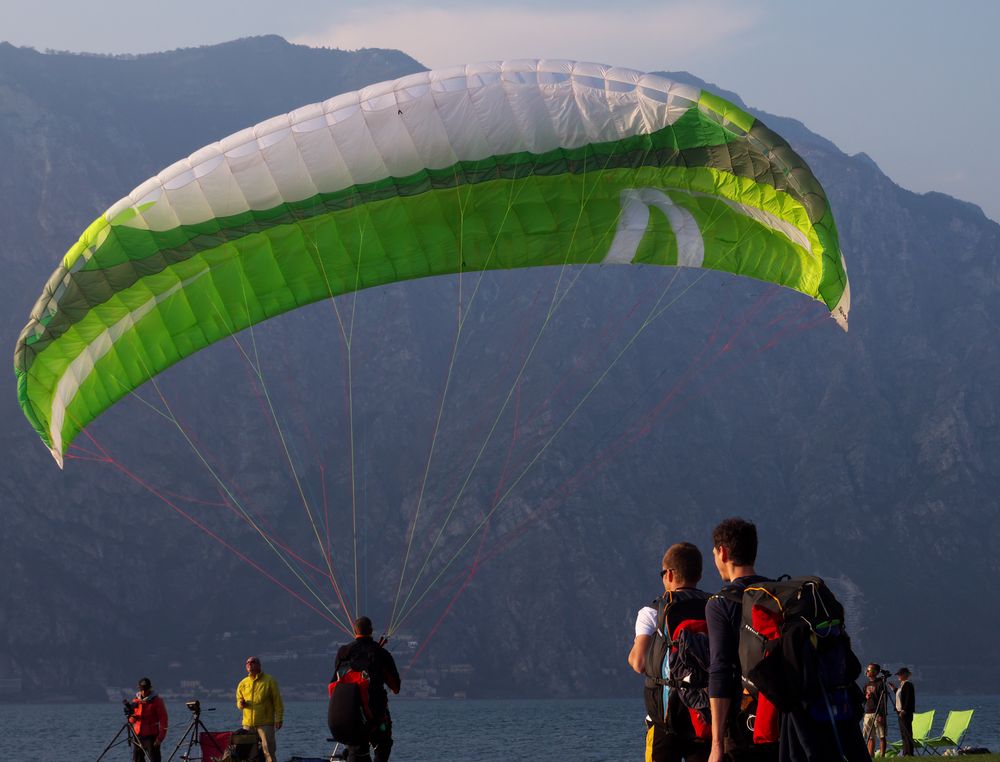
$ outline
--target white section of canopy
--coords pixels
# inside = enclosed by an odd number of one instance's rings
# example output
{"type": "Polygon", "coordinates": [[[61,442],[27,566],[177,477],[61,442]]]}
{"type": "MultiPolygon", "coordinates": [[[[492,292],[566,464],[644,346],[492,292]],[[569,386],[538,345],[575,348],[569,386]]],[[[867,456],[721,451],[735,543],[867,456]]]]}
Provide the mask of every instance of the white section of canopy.
{"type": "Polygon", "coordinates": [[[673,123],[699,100],[700,90],[653,75],[603,65],[553,60],[527,60],[485,63],[419,73],[332,98],[265,121],[205,147],[145,182],[105,212],[109,221],[131,208],[137,215],[121,224],[160,231],[300,200],[391,177],[405,177],[425,169],[442,169],[460,160],[471,161],[522,151],[537,153],[648,134],[673,123]]]}
{"type": "MultiPolygon", "coordinates": [[[[848,317],[851,305],[850,283],[847,282],[843,292],[837,304],[831,313],[838,325],[846,332],[848,331],[848,317]]],[[[842,254],[841,256],[842,266],[846,273],[846,263],[842,254]]]]}

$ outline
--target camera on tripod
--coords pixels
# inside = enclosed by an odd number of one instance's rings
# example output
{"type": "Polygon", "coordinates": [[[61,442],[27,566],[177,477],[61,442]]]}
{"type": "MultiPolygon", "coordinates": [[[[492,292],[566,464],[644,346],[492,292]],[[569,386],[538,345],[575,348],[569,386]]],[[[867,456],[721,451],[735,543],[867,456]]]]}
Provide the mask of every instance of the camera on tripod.
{"type": "Polygon", "coordinates": [[[200,702],[201,701],[195,700],[185,702],[186,708],[195,715],[195,717],[199,716],[201,711],[200,702]]]}
{"type": "Polygon", "coordinates": [[[123,710],[124,714],[127,718],[131,718],[135,712],[135,703],[127,699],[122,699],[123,706],[123,710]]]}
{"type": "Polygon", "coordinates": [[[879,679],[883,679],[887,678],[891,676],[891,671],[884,669],[880,669],[878,672],[879,679]]]}

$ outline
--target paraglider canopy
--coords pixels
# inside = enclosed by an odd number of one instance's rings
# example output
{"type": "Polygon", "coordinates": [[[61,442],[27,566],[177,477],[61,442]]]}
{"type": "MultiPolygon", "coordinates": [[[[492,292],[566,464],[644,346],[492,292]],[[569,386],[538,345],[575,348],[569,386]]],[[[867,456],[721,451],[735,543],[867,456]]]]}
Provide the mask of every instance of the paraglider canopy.
{"type": "Polygon", "coordinates": [[[19,400],[26,416],[61,466],[65,449],[88,423],[123,396],[180,359],[262,320],[318,300],[396,281],[473,270],[576,264],[653,264],[714,269],[770,281],[820,300],[846,330],[850,300],[847,276],[828,199],[812,172],[784,140],[742,109],[706,91],[631,70],[568,61],[516,61],[479,64],[420,73],[346,94],[278,116],[207,146],[140,185],[91,224],[50,277],[18,341],[15,356],[19,400]]]}

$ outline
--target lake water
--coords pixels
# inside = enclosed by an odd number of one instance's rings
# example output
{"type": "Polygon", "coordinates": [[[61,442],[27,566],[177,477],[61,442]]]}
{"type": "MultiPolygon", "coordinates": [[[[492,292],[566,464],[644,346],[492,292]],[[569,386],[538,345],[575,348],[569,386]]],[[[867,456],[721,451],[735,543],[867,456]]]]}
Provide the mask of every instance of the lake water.
{"type": "MultiPolygon", "coordinates": [[[[642,760],[644,729],[641,699],[604,700],[393,700],[394,738],[393,762],[427,762],[445,760],[485,762],[538,758],[570,762],[599,762],[607,760],[642,760]]],[[[117,703],[75,705],[0,705],[0,762],[94,762],[120,728],[124,719],[117,703]]],[[[976,709],[965,743],[1000,750],[1000,696],[960,696],[926,697],[918,694],[918,711],[935,708],[934,734],[940,733],[948,709],[976,709]]],[[[325,725],[325,702],[289,702],[286,706],[286,725],[278,733],[279,759],[286,760],[293,755],[318,757],[330,752],[325,725]]],[[[179,740],[191,716],[180,702],[167,702],[172,725],[165,745],[164,762],[179,740]]],[[[209,730],[228,730],[239,724],[236,709],[219,704],[216,712],[203,711],[202,718],[209,730]]],[[[113,748],[104,759],[113,762],[129,760],[125,747],[113,748]]],[[[898,739],[898,730],[890,717],[890,740],[898,739]]]]}

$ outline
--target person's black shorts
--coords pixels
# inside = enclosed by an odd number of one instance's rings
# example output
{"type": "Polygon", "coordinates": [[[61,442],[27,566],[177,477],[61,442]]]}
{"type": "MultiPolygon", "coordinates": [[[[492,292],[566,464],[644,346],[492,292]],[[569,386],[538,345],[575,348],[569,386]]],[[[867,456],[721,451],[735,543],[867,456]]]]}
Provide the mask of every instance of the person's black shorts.
{"type": "Polygon", "coordinates": [[[688,738],[672,732],[668,732],[664,726],[647,721],[647,732],[644,762],[680,762],[685,759],[689,762],[705,762],[709,756],[710,744],[706,741],[688,738]]]}

